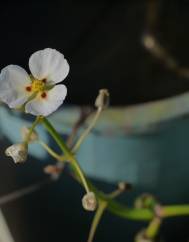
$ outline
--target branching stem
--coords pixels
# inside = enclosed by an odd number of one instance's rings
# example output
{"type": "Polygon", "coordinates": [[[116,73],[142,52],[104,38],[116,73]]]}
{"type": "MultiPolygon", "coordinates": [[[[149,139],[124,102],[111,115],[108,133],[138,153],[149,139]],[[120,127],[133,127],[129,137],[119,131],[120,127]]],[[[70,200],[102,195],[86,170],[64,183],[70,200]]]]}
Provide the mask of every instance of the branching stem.
{"type": "MultiPolygon", "coordinates": [[[[151,221],[154,217],[154,211],[150,209],[146,209],[130,208],[117,202],[113,199],[98,190],[84,175],[76,159],[70,150],[66,145],[64,141],[47,119],[44,118],[42,122],[42,123],[46,128],[49,133],[54,139],[61,149],[65,154],[71,162],[69,163],[73,170],[77,178],[82,184],[85,188],[87,183],[88,188],[89,186],[89,190],[94,192],[97,198],[108,203],[107,208],[109,211],[118,216],[129,219],[136,220],[151,221]],[[77,169],[78,169],[82,172],[80,174],[77,169]],[[84,179],[86,184],[84,185],[84,179]]],[[[162,206],[163,216],[163,218],[174,216],[180,216],[182,215],[189,216],[189,205],[174,205],[172,206],[162,206]]]]}

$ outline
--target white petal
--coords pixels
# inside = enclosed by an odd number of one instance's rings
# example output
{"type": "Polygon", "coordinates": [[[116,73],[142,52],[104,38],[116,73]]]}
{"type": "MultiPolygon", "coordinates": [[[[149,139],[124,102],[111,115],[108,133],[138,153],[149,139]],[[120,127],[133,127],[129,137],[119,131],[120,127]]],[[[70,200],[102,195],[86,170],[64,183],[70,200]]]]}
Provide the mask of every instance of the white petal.
{"type": "Polygon", "coordinates": [[[30,113],[36,116],[40,115],[45,116],[47,116],[56,110],[63,102],[65,98],[67,93],[67,89],[66,86],[62,85],[55,85],[51,90],[47,91],[46,92],[47,96],[44,98],[41,97],[41,94],[26,104],[25,108],[25,112],[30,113]]]}
{"type": "Polygon", "coordinates": [[[53,83],[58,83],[65,79],[68,74],[69,70],[69,66],[66,59],[65,59],[63,54],[54,49],[46,48],[46,49],[38,51],[31,55],[30,59],[29,60],[29,67],[32,74],[35,78],[41,80],[46,78],[48,82],[53,83]]]}
{"type": "Polygon", "coordinates": [[[29,95],[26,90],[26,86],[31,84],[31,81],[29,76],[26,71],[22,68],[16,65],[8,65],[7,67],[3,68],[0,74],[0,99],[4,102],[10,106],[8,107],[14,108],[18,106],[20,106],[25,103],[28,98],[29,95]]]}

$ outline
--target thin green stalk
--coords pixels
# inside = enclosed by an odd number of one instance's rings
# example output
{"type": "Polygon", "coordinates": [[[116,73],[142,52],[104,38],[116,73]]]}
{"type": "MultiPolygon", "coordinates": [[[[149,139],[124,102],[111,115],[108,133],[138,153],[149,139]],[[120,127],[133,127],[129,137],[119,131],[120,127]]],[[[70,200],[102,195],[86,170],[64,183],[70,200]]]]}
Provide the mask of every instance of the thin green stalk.
{"type": "Polygon", "coordinates": [[[154,216],[154,214],[152,210],[148,209],[143,209],[131,208],[124,205],[114,200],[110,200],[108,203],[107,209],[113,214],[123,218],[128,219],[140,221],[147,221],[151,220],[154,216]]]}
{"type": "Polygon", "coordinates": [[[72,153],[71,152],[64,142],[61,137],[54,128],[49,121],[45,118],[43,118],[42,123],[46,128],[51,135],[54,139],[62,151],[63,151],[64,155],[71,157],[72,157],[72,153]]]}
{"type": "Polygon", "coordinates": [[[99,203],[97,204],[99,204],[93,219],[90,230],[88,240],[87,242],[92,242],[94,238],[95,233],[99,224],[103,214],[107,206],[107,202],[103,201],[99,201],[99,203]]]}
{"type": "Polygon", "coordinates": [[[76,143],[73,148],[72,151],[74,154],[77,151],[84,140],[88,135],[95,125],[98,119],[99,118],[102,111],[102,108],[98,108],[92,120],[87,128],[88,129],[85,129],[83,133],[81,135],[76,143]]]}
{"type": "Polygon", "coordinates": [[[72,162],[70,163],[73,167],[74,165],[74,167],[78,174],[85,189],[88,194],[90,191],[88,184],[83,172],[78,163],[75,159],[72,159],[72,162]]]}
{"type": "Polygon", "coordinates": [[[31,137],[32,133],[37,125],[41,122],[41,116],[37,116],[31,127],[30,126],[29,131],[24,141],[25,144],[27,145],[28,144],[30,140],[30,135],[31,137]]]}
{"type": "Polygon", "coordinates": [[[155,217],[149,224],[145,231],[145,236],[150,239],[154,239],[157,235],[161,224],[161,219],[157,217],[155,217]]]}
{"type": "Polygon", "coordinates": [[[123,191],[119,189],[118,189],[114,191],[107,195],[111,198],[112,198],[112,199],[117,197],[123,193],[123,191]]]}
{"type": "Polygon", "coordinates": [[[182,204],[184,205],[180,205],[164,206],[162,207],[162,211],[163,217],[167,217],[180,216],[186,216],[184,215],[188,216],[189,214],[189,205],[187,204],[182,204]]]}
{"type": "Polygon", "coordinates": [[[86,191],[86,192],[90,192],[90,190],[88,186],[87,182],[82,170],[79,165],[77,161],[67,146],[64,142],[61,137],[56,131],[47,119],[43,118],[43,123],[44,125],[57,143],[64,153],[65,157],[66,156],[68,161],[70,161],[70,165],[75,168],[83,185],[86,191]]]}
{"type": "Polygon", "coordinates": [[[63,161],[63,157],[58,154],[54,151],[45,143],[41,140],[38,140],[38,142],[50,155],[54,158],[59,161],[63,161]]]}
{"type": "MultiPolygon", "coordinates": [[[[154,211],[149,209],[145,209],[129,208],[113,200],[112,200],[110,201],[109,201],[107,209],[114,214],[123,218],[135,220],[139,220],[148,221],[153,219],[154,215],[154,211]]],[[[163,214],[162,218],[172,217],[179,216],[189,216],[189,205],[182,204],[180,205],[176,205],[162,206],[163,214]]]]}

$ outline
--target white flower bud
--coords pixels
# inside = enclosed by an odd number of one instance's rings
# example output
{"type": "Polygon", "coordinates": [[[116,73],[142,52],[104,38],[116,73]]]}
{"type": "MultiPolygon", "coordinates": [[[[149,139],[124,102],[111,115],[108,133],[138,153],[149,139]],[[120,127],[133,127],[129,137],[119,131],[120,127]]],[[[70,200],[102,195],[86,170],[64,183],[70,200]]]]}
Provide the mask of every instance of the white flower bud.
{"type": "Polygon", "coordinates": [[[26,145],[22,143],[20,144],[14,144],[7,148],[5,152],[6,155],[12,157],[14,161],[17,165],[17,163],[22,163],[26,161],[28,153],[28,149],[27,145],[26,145]]]}
{"type": "Polygon", "coordinates": [[[99,90],[99,93],[97,97],[95,102],[95,106],[98,108],[104,108],[108,107],[109,103],[109,93],[107,89],[103,89],[99,90]]]}
{"type": "Polygon", "coordinates": [[[96,209],[97,205],[97,201],[94,193],[93,192],[89,192],[83,196],[82,200],[82,204],[84,209],[90,211],[94,211],[96,209]]]}
{"type": "MultiPolygon", "coordinates": [[[[24,126],[24,127],[21,128],[21,135],[23,140],[25,141],[26,140],[28,135],[30,131],[30,129],[24,126]]],[[[38,140],[38,136],[37,132],[33,130],[31,134],[28,142],[36,142],[34,141],[38,140]]]]}

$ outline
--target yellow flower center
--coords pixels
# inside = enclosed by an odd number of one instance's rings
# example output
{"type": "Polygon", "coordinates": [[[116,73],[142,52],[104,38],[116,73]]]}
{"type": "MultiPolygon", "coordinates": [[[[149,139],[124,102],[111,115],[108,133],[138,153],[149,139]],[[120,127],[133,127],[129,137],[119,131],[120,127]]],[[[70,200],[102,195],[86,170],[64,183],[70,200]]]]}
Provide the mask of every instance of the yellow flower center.
{"type": "Polygon", "coordinates": [[[31,88],[33,92],[37,92],[44,91],[45,87],[45,81],[44,80],[40,80],[34,79],[32,82],[31,88]]]}

